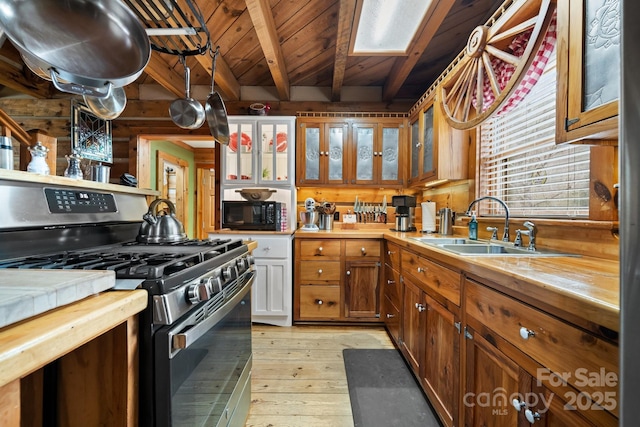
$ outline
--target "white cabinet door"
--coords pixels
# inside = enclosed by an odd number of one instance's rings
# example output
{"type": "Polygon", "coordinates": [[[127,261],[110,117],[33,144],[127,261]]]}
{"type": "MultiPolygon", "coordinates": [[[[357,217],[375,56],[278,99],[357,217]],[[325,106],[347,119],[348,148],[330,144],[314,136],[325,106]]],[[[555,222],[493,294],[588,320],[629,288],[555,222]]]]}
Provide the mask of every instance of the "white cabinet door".
{"type": "Polygon", "coordinates": [[[292,235],[277,234],[261,235],[209,233],[209,238],[226,239],[254,240],[259,244],[253,252],[255,263],[256,275],[252,289],[252,322],[262,323],[280,326],[292,326],[292,289],[293,285],[292,272],[292,235]]]}
{"type": "Polygon", "coordinates": [[[289,261],[285,259],[266,259],[256,258],[255,261],[257,279],[254,283],[253,289],[252,320],[262,323],[266,323],[283,326],[291,326],[291,319],[290,315],[292,302],[290,280],[290,270],[291,266],[289,261]]]}

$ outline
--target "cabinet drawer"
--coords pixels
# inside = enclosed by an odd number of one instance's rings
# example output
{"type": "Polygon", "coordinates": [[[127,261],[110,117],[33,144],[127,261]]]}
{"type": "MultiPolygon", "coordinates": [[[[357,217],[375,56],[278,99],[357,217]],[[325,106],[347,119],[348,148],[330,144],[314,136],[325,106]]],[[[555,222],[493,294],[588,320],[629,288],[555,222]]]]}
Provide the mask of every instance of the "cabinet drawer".
{"type": "Polygon", "coordinates": [[[400,327],[401,323],[400,312],[396,305],[386,296],[383,301],[382,313],[382,317],[386,327],[390,335],[396,344],[399,344],[400,338],[400,327]]]}
{"type": "Polygon", "coordinates": [[[300,255],[301,259],[313,259],[317,257],[340,258],[341,252],[341,240],[304,240],[300,240],[300,255]]]}
{"type": "Polygon", "coordinates": [[[269,238],[258,237],[260,238],[252,238],[258,242],[258,247],[253,252],[254,257],[267,258],[287,258],[287,256],[290,251],[290,246],[292,243],[289,239],[269,238]]]}
{"type": "Polygon", "coordinates": [[[341,265],[340,261],[306,261],[297,263],[300,270],[299,278],[301,284],[314,283],[339,282],[342,275],[341,272],[341,265]]]}
{"type": "Polygon", "coordinates": [[[332,319],[340,317],[340,286],[324,286],[304,285],[300,287],[300,317],[303,319],[317,319],[330,318],[332,319]]]}
{"type": "Polygon", "coordinates": [[[346,257],[359,257],[357,258],[371,257],[380,258],[380,240],[346,240],[345,245],[345,253],[346,257]]]}
{"type": "MultiPolygon", "coordinates": [[[[617,393],[618,375],[618,347],[602,340],[591,334],[510,297],[481,285],[467,280],[465,286],[466,312],[501,336],[529,356],[551,371],[563,376],[568,383],[589,394],[595,401],[606,392],[617,393]]],[[[549,379],[548,371],[538,372],[538,379],[549,379]]]]}
{"type": "Polygon", "coordinates": [[[405,250],[401,250],[401,270],[403,275],[411,276],[416,282],[416,284],[429,288],[458,306],[460,305],[460,288],[461,274],[432,262],[427,259],[416,254],[405,250]]]}
{"type": "Polygon", "coordinates": [[[392,243],[386,242],[384,255],[386,264],[399,271],[400,269],[400,247],[397,245],[392,243]]]}
{"type": "Polygon", "coordinates": [[[400,275],[398,271],[393,269],[388,266],[385,266],[385,275],[383,285],[383,291],[385,296],[389,298],[396,307],[400,307],[401,296],[400,293],[400,275]]]}

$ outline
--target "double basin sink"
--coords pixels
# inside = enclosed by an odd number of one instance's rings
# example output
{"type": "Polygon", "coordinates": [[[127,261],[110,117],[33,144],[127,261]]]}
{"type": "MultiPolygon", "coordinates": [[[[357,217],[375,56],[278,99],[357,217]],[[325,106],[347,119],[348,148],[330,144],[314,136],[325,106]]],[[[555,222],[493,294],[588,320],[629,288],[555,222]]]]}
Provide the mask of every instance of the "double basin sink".
{"type": "Polygon", "coordinates": [[[545,256],[579,256],[574,254],[543,250],[530,250],[525,247],[515,247],[512,243],[496,241],[473,240],[466,238],[432,237],[413,237],[412,239],[421,243],[439,248],[459,255],[480,256],[545,256]]]}

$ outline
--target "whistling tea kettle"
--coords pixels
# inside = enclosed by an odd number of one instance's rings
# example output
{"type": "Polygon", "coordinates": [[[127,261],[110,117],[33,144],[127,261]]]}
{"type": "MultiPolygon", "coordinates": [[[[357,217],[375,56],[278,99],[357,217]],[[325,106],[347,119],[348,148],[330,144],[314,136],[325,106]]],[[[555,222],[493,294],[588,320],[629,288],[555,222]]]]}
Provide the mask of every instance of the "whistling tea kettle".
{"type": "Polygon", "coordinates": [[[172,243],[187,240],[187,236],[185,232],[182,224],[175,216],[175,206],[170,200],[164,199],[156,199],[150,204],[148,212],[143,215],[144,222],[142,223],[137,237],[137,241],[143,243],[172,243]],[[156,212],[157,206],[164,202],[169,208],[169,213],[164,212],[160,215],[156,212]]]}

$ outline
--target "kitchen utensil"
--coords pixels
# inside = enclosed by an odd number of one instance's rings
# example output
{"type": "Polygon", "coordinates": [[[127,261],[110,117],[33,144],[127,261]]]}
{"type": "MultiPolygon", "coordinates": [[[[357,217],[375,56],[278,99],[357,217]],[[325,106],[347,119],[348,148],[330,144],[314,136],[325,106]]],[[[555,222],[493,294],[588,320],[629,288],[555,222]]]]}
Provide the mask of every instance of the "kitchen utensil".
{"type": "Polygon", "coordinates": [[[12,141],[11,137],[5,136],[0,136],[0,168],[5,169],[12,170],[14,165],[14,155],[12,145],[12,141]]]}
{"type": "Polygon", "coordinates": [[[453,226],[453,211],[449,208],[441,208],[439,211],[439,234],[446,235],[452,235],[453,233],[452,224],[453,226]]]}
{"type": "Polygon", "coordinates": [[[206,116],[210,131],[215,140],[222,144],[228,145],[229,141],[229,132],[228,119],[226,109],[221,97],[214,89],[214,82],[216,66],[216,60],[219,53],[219,47],[217,47],[212,60],[212,68],[211,91],[205,105],[206,116]]]}
{"type": "Polygon", "coordinates": [[[175,216],[175,206],[169,199],[156,199],[150,204],[148,212],[143,215],[143,220],[137,237],[137,241],[143,243],[171,243],[185,241],[187,237],[182,224],[175,216]],[[169,209],[169,213],[163,212],[162,215],[157,212],[157,208],[161,203],[165,203],[169,209]]]}
{"type": "Polygon", "coordinates": [[[103,97],[97,97],[89,95],[83,95],[84,102],[94,115],[99,118],[106,120],[112,120],[118,117],[125,108],[127,100],[126,94],[124,88],[120,87],[112,88],[110,95],[103,97]]]}
{"type": "Polygon", "coordinates": [[[27,171],[44,175],[49,175],[50,169],[46,161],[46,157],[49,150],[47,147],[43,146],[41,142],[37,141],[35,145],[28,148],[32,158],[30,162],[27,167],[27,171]]]}
{"type": "Polygon", "coordinates": [[[66,157],[68,163],[67,167],[64,171],[64,176],[73,179],[80,180],[84,179],[82,171],[80,167],[80,163],[81,159],[79,155],[74,151],[69,155],[64,156],[66,157]]]}
{"type": "Polygon", "coordinates": [[[100,163],[91,166],[91,180],[97,182],[108,183],[110,176],[110,167],[103,164],[99,162],[100,163]]]}
{"type": "Polygon", "coordinates": [[[238,193],[246,200],[251,201],[264,201],[269,199],[273,193],[278,191],[274,189],[267,189],[255,188],[253,189],[244,189],[234,190],[238,193]]]}
{"type": "Polygon", "coordinates": [[[172,121],[179,127],[185,129],[197,129],[205,122],[205,111],[203,106],[197,101],[190,97],[190,69],[186,63],[185,57],[181,55],[180,60],[184,67],[185,71],[185,98],[175,99],[170,105],[169,111],[172,121]]]}
{"type": "Polygon", "coordinates": [[[108,96],[112,87],[121,87],[133,82],[138,78],[150,59],[151,49],[149,39],[142,24],[131,10],[120,1],[89,0],[42,0],[37,2],[16,0],[0,0],[0,24],[13,44],[25,59],[25,63],[39,76],[48,76],[58,90],[81,95],[108,96]]]}

